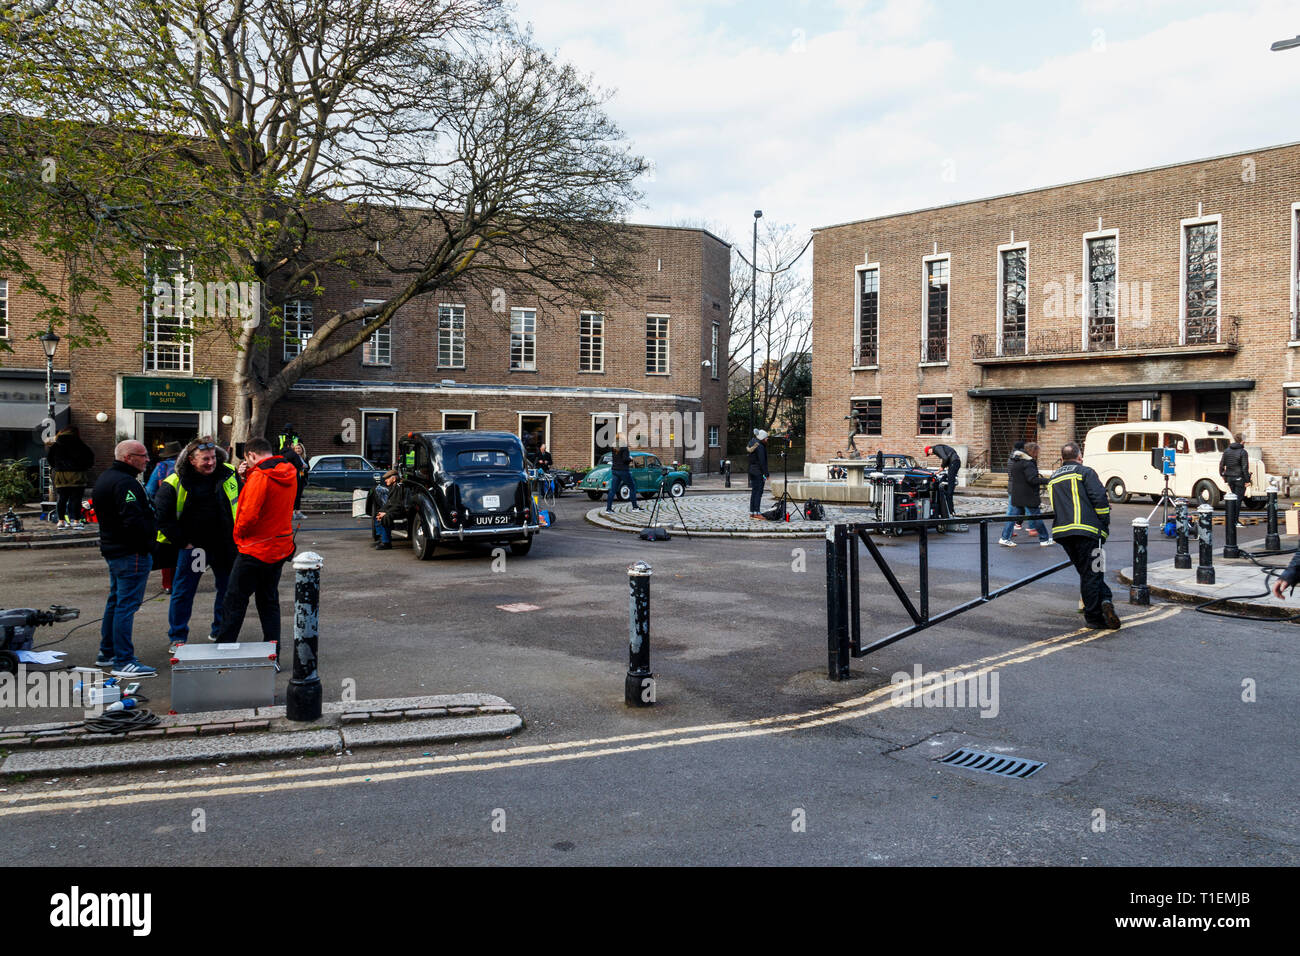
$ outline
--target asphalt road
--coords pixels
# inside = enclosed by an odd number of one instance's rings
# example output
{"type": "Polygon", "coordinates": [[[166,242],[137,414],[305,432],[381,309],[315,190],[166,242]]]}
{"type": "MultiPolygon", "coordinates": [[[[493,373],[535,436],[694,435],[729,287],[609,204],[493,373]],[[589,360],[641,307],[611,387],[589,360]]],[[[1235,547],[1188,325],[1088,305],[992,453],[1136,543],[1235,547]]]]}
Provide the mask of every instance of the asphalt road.
{"type": "MultiPolygon", "coordinates": [[[[358,698],[472,691],[500,694],[518,707],[528,726],[515,740],[155,772],[7,783],[0,808],[0,863],[114,862],[127,842],[135,862],[159,864],[557,864],[830,863],[834,864],[1295,865],[1300,834],[1293,783],[1298,692],[1295,625],[1210,618],[1178,604],[1129,609],[1126,591],[1113,583],[1126,626],[1118,632],[1086,631],[1076,610],[1077,578],[1065,571],[853,663],[849,682],[827,681],[822,542],[686,539],[654,544],[582,523],[588,500],[568,497],[560,503],[560,522],[525,556],[494,572],[491,555],[448,551],[423,564],[406,551],[372,552],[367,533],[342,516],[311,519],[297,543],[324,556],[321,653],[327,701],[352,681],[358,698]],[[642,558],[652,562],[652,657],[658,703],[646,709],[626,708],[627,563],[642,558]],[[890,675],[919,668],[982,681],[983,708],[891,694],[890,675]],[[1045,762],[1033,777],[1017,781],[944,766],[934,760],[961,745],[1045,762]]],[[[38,605],[75,599],[93,619],[107,578],[94,551],[0,552],[4,601],[38,605]]],[[[974,532],[937,539],[930,550],[933,611],[977,592],[978,539],[974,532]]],[[[887,634],[907,619],[863,554],[864,631],[887,634]]],[[[1060,548],[992,548],[994,585],[1060,559],[1060,548]]],[[[155,601],[137,619],[137,648],[155,666],[165,657],[165,607],[155,601]]],[[[916,541],[906,537],[882,545],[906,587],[916,588],[916,541]]],[[[1150,507],[1118,507],[1110,565],[1127,564],[1129,519],[1150,507]]],[[[92,625],[59,644],[78,659],[96,650],[92,625]]],[[[1172,554],[1172,542],[1156,538],[1152,559],[1172,554]]],[[[147,690],[164,701],[165,676],[147,690]]]]}

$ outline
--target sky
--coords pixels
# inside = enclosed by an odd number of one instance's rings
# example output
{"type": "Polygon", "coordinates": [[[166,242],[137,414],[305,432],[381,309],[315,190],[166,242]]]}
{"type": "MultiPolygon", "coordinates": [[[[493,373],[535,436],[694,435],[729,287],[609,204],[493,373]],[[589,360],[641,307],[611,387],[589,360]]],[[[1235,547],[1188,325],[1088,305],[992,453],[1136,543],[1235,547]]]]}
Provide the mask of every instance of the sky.
{"type": "Polygon", "coordinates": [[[754,209],[805,236],[816,227],[1300,140],[1300,49],[1271,53],[1271,42],[1300,34],[1300,5],[1293,0],[1042,0],[1038,3],[944,0],[516,0],[516,19],[531,24],[536,42],[573,64],[611,94],[606,109],[654,171],[643,183],[644,205],[628,217],[635,222],[704,226],[748,249],[754,209]]]}

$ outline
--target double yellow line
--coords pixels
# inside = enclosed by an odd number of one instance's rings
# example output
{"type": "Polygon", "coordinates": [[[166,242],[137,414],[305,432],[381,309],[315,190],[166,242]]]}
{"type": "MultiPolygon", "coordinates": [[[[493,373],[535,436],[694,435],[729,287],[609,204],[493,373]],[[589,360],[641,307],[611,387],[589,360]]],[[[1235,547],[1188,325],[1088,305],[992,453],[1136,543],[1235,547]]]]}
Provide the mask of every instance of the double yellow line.
{"type": "MultiPolygon", "coordinates": [[[[917,697],[1004,667],[1026,663],[1112,634],[1108,631],[1083,628],[944,670],[953,675],[942,681],[918,683],[913,679],[880,687],[860,697],[807,711],[757,719],[667,729],[616,736],[412,758],[254,772],[200,781],[156,780],[117,785],[0,795],[0,817],[182,800],[190,800],[394,781],[447,774],[498,770],[793,732],[858,718],[908,704],[917,697]]],[[[1124,630],[1162,621],[1181,612],[1177,605],[1146,611],[1125,619],[1124,630]]]]}

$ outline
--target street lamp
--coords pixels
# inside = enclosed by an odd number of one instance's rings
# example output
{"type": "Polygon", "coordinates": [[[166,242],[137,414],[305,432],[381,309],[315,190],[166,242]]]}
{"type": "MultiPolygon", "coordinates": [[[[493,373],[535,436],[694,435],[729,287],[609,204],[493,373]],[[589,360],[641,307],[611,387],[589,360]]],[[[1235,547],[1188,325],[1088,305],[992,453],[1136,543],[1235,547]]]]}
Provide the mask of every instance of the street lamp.
{"type": "Polygon", "coordinates": [[[55,398],[53,384],[53,359],[60,339],[51,327],[40,338],[47,362],[47,391],[48,417],[52,423],[55,418],[55,398]]]}
{"type": "Polygon", "coordinates": [[[757,249],[757,237],[758,221],[763,215],[762,210],[755,210],[754,215],[752,256],[751,311],[751,347],[750,351],[751,377],[749,401],[749,434],[746,438],[746,446],[753,434],[754,428],[755,406],[755,373],[754,362],[756,355],[756,336],[757,324],[756,301],[757,249]]]}
{"type": "Polygon", "coordinates": [[[1295,37],[1288,39],[1276,41],[1272,43],[1270,49],[1275,52],[1300,47],[1300,34],[1295,37]]]}

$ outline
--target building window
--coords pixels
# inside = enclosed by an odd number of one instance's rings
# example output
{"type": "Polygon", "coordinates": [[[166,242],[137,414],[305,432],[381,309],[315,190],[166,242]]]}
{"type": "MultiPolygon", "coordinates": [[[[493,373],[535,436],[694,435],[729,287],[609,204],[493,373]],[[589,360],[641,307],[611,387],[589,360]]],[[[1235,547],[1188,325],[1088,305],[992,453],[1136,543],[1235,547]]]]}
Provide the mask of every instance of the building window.
{"type": "Polygon", "coordinates": [[[714,322],[711,327],[711,378],[715,380],[719,379],[719,355],[720,333],[720,323],[714,322]]]}
{"type": "Polygon", "coordinates": [[[720,430],[718,425],[710,425],[708,428],[708,447],[713,448],[719,447],[720,430]]]}
{"type": "Polygon", "coordinates": [[[882,399],[878,398],[871,399],[856,399],[851,402],[851,419],[854,433],[872,436],[882,436],[882,399]]]}
{"type": "Polygon", "coordinates": [[[878,350],[879,332],[878,319],[879,297],[879,268],[865,268],[859,271],[858,304],[858,324],[854,362],[855,366],[874,366],[878,364],[878,350]]]}
{"type": "Polygon", "coordinates": [[[952,412],[952,397],[923,397],[918,399],[918,435],[942,436],[951,434],[952,412]]]}
{"type": "Polygon", "coordinates": [[[926,281],[927,291],[923,361],[940,363],[948,361],[949,279],[949,259],[941,259],[926,262],[926,281]]]}
{"type": "Polygon", "coordinates": [[[1292,205],[1291,262],[1291,332],[1290,336],[1292,341],[1300,339],[1300,203],[1296,203],[1292,205]]]}
{"type": "Polygon", "coordinates": [[[1184,226],[1184,300],[1185,344],[1199,344],[1217,342],[1219,333],[1219,226],[1216,221],[1184,226]]]}
{"type": "Polygon", "coordinates": [[[463,305],[439,304],[438,359],[437,363],[439,368],[463,368],[465,364],[465,309],[463,305]]]}
{"type": "Polygon", "coordinates": [[[1003,250],[1001,256],[1001,282],[1000,305],[1001,322],[1000,355],[1022,355],[1027,353],[1027,248],[1003,250]]]}
{"type": "Polygon", "coordinates": [[[1286,387],[1284,391],[1284,435],[1300,435],[1300,387],[1286,387]]]}
{"type": "Polygon", "coordinates": [[[182,250],[149,247],[145,251],[145,293],[143,297],[144,331],[144,371],[191,372],[193,363],[192,322],[177,306],[182,297],[177,286],[193,278],[192,265],[182,250]]]}
{"type": "Polygon", "coordinates": [[[1107,350],[1117,348],[1117,238],[1111,235],[1087,240],[1087,286],[1085,292],[1086,330],[1085,349],[1090,350],[1107,350]]]}
{"type": "Polygon", "coordinates": [[[511,311],[511,339],[510,370],[536,370],[536,309],[514,308],[511,311]]]}
{"type": "Polygon", "coordinates": [[[283,336],[284,340],[283,355],[285,361],[300,355],[306,343],[312,336],[314,329],[313,301],[306,299],[293,299],[286,302],[283,309],[283,336]]]}
{"type": "MultiPolygon", "coordinates": [[[[391,319],[388,323],[376,330],[363,345],[362,356],[362,364],[376,366],[391,366],[391,319]]],[[[381,300],[365,300],[364,305],[379,305],[383,304],[381,300]]]]}
{"type": "Polygon", "coordinates": [[[669,374],[669,315],[646,315],[646,374],[669,374]]]}
{"type": "Polygon", "coordinates": [[[9,334],[8,319],[8,290],[7,279],[0,279],[0,338],[8,338],[9,334]]]}
{"type": "Polygon", "coordinates": [[[579,371],[598,373],[603,372],[603,332],[604,316],[600,313],[585,313],[580,313],[579,358],[579,371]]]}

